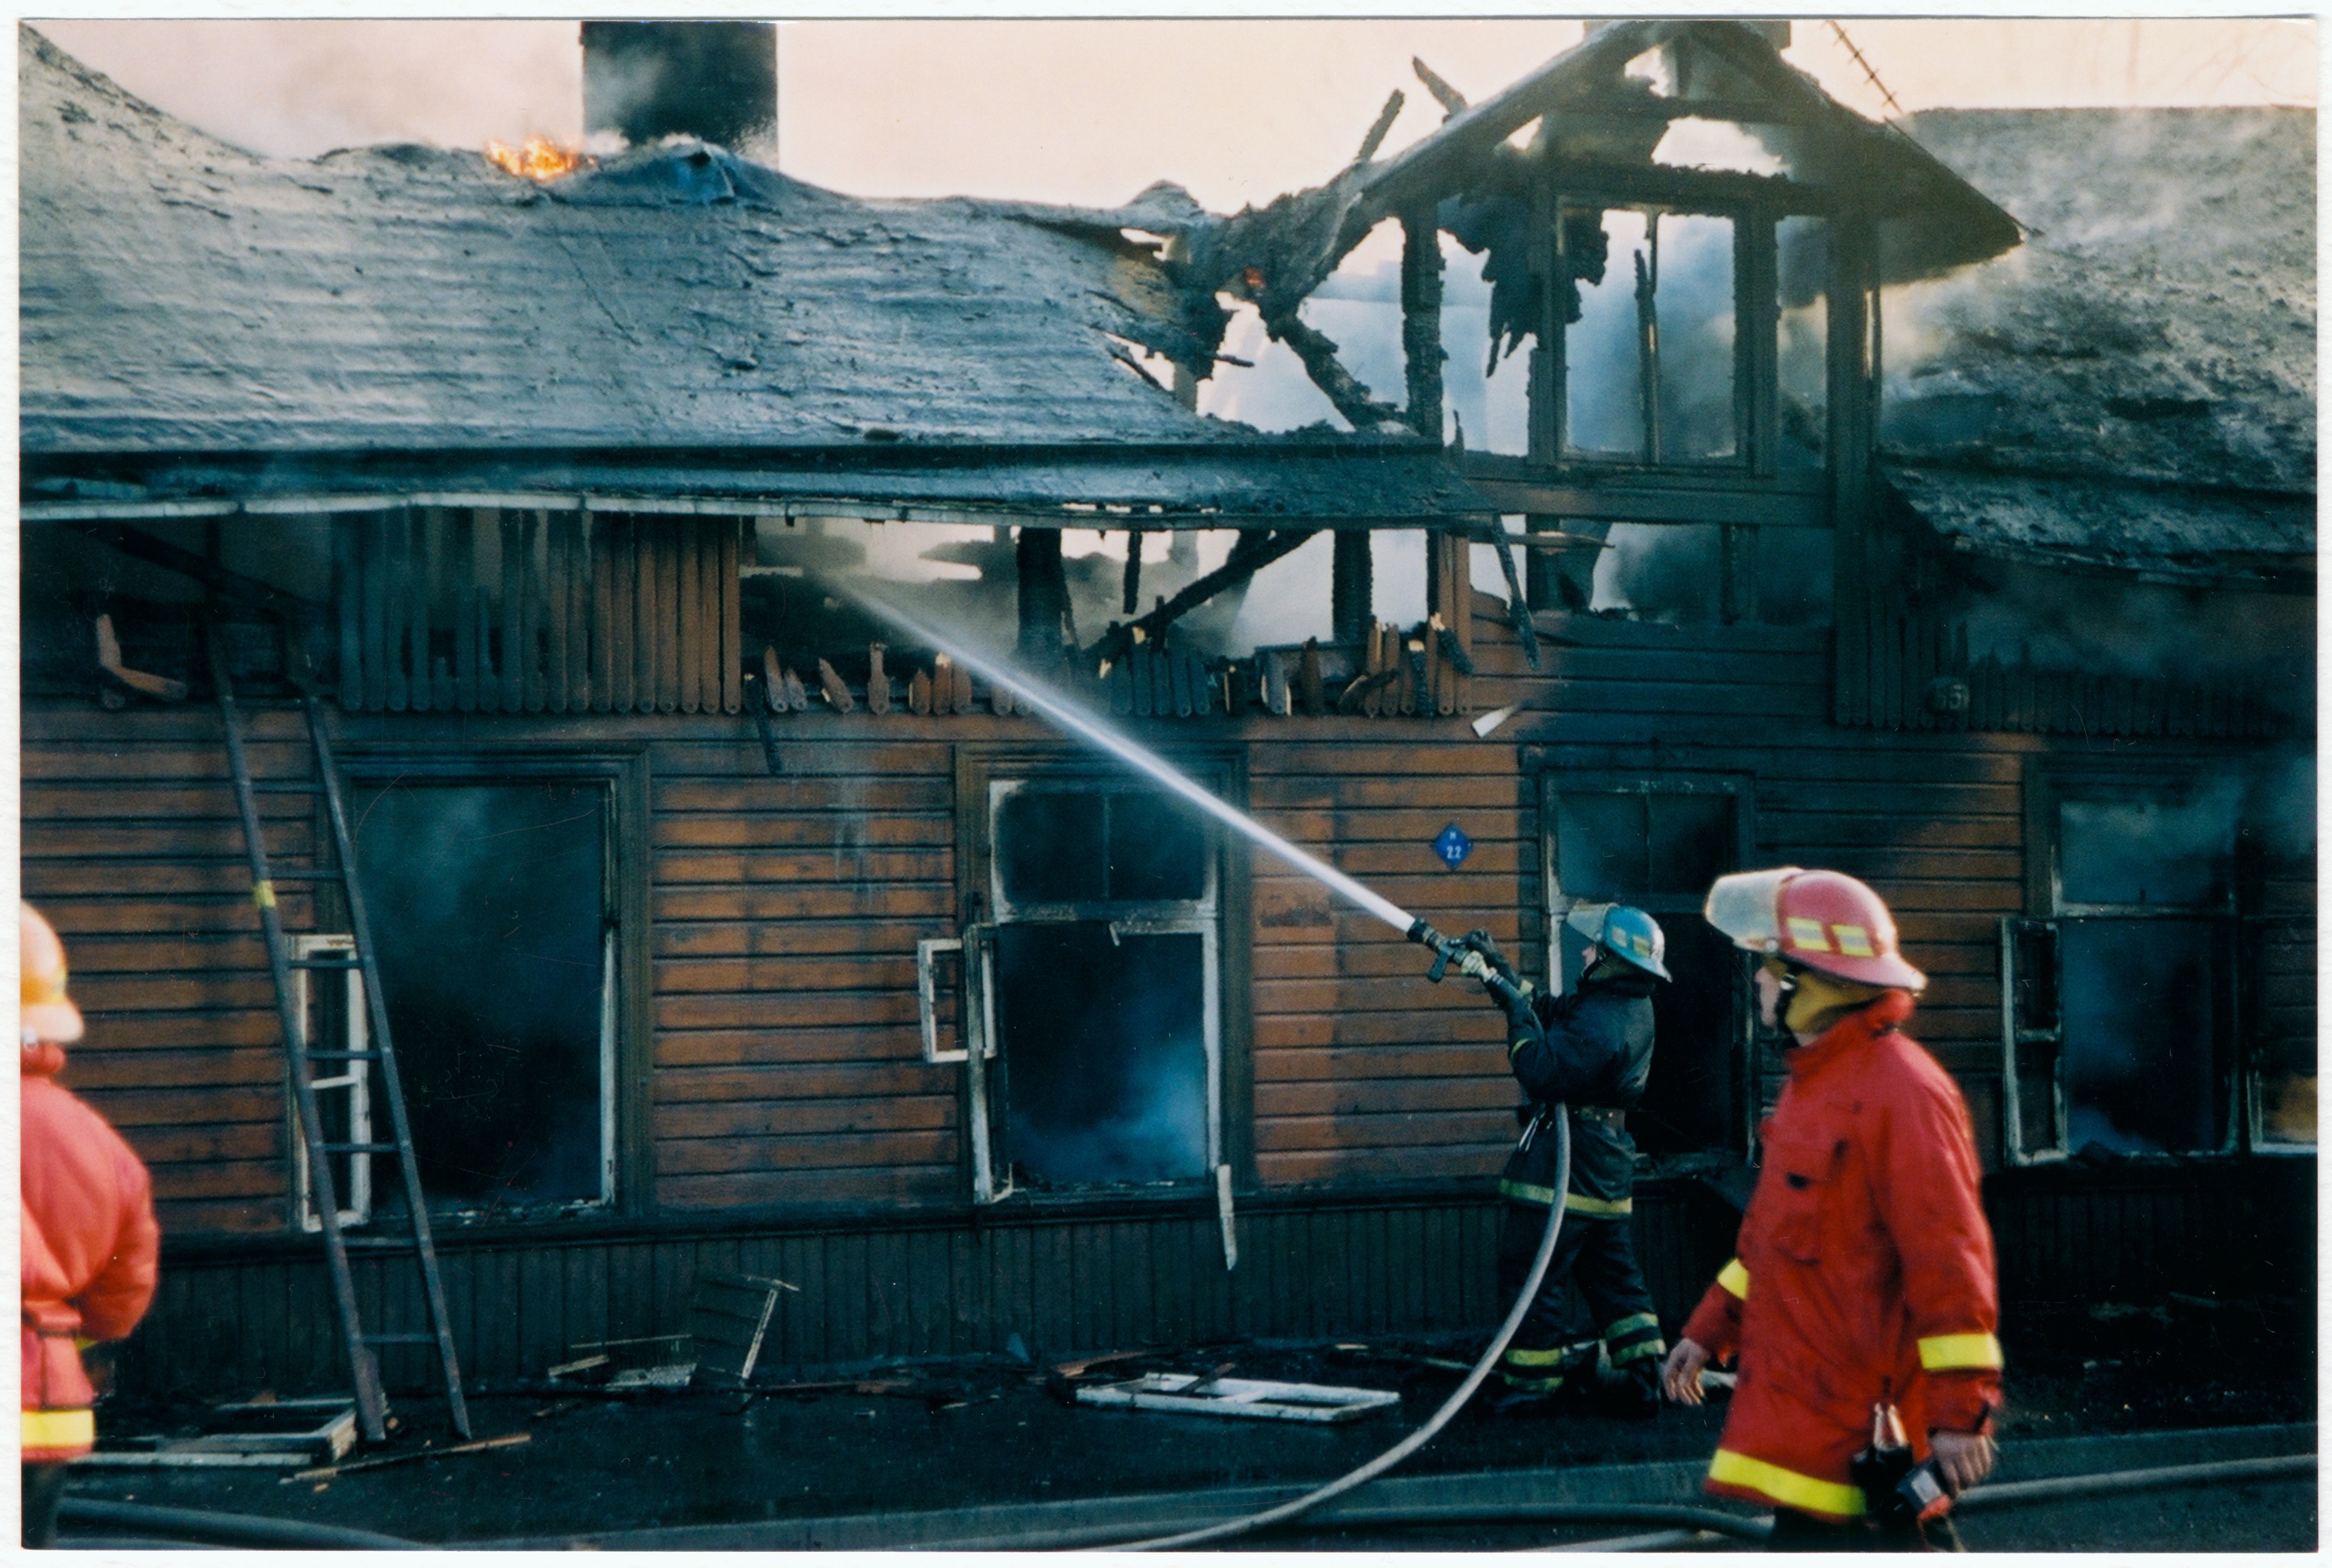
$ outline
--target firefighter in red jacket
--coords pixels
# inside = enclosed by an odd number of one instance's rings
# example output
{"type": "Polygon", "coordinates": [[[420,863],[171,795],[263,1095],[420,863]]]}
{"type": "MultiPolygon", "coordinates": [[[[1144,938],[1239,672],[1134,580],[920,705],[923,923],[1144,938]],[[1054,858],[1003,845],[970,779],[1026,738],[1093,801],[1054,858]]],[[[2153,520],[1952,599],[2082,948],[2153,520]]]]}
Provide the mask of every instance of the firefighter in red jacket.
{"type": "Polygon", "coordinates": [[[21,1295],[23,1323],[22,1444],[24,1544],[51,1546],[68,1462],[91,1451],[94,1391],[80,1357],[84,1344],[127,1337],[146,1311],[156,1286],[158,1237],[144,1165],[102,1118],[53,1080],[65,1060],[62,1047],[81,1037],[83,1021],[67,994],[64,952],[53,929],[30,905],[20,906],[21,1013],[21,1295]]]}
{"type": "Polygon", "coordinates": [[[1926,979],[1898,954],[1893,919],[1871,888],[1842,874],[1789,868],[1721,877],[1707,899],[1706,918],[1743,947],[1764,955],[1756,980],[1763,1020],[1787,1031],[1789,1079],[1761,1133],[1763,1171],[1740,1229],[1737,1253],[1703,1298],[1662,1370],[1665,1391],[1681,1403],[1700,1403],[1702,1370],[1711,1360],[1739,1356],[1738,1383],[1706,1489],[1775,1506],[1775,1549],[1952,1546],[1948,1498],[1982,1480],[1993,1466],[1991,1420],[2001,1401],[1994,1252],[1979,1199],[1979,1171],[1967,1110],[1954,1081],[1902,1028],[1926,979]]]}

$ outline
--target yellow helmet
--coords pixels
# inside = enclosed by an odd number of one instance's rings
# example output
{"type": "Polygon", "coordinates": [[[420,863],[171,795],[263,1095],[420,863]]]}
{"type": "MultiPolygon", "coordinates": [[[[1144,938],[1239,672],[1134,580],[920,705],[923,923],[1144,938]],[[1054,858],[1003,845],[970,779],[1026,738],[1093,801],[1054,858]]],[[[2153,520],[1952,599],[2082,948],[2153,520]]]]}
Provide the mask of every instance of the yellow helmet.
{"type": "Polygon", "coordinates": [[[63,945],[50,924],[31,904],[20,903],[20,932],[21,1028],[26,1037],[64,1045],[79,1040],[83,1032],[83,1019],[67,992],[67,970],[63,945]]]}

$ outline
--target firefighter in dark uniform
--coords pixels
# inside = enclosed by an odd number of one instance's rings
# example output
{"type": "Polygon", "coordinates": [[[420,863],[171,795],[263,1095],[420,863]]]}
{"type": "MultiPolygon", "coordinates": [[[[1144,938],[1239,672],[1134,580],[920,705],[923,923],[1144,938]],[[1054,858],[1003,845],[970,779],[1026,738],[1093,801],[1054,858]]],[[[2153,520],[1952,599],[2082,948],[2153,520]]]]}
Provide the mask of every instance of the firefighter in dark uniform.
{"type": "Polygon", "coordinates": [[[1534,996],[1495,952],[1469,951],[1459,968],[1478,980],[1498,971],[1508,997],[1510,1066],[1528,1098],[1524,1128],[1499,1183],[1506,1205],[1498,1249],[1500,1292],[1511,1307],[1543,1240],[1549,1205],[1562,1199],[1564,1228],[1533,1306],[1504,1354],[1498,1371],[1506,1391],[1495,1408],[1511,1411],[1551,1404],[1558,1391],[1597,1389],[1626,1413],[1651,1415],[1658,1409],[1658,1372],[1666,1351],[1654,1305],[1632,1252],[1630,1227],[1635,1148],[1623,1117],[1643,1096],[1654,1048],[1652,990],[1670,976],[1664,963],[1664,935],[1649,915],[1630,906],[1575,906],[1567,923],[1590,941],[1579,980],[1567,996],[1534,996]],[[1558,1152],[1549,1117],[1554,1105],[1567,1106],[1572,1159],[1567,1191],[1556,1194],[1558,1152]],[[1599,1344],[1608,1348],[1612,1378],[1598,1383],[1599,1344]]]}

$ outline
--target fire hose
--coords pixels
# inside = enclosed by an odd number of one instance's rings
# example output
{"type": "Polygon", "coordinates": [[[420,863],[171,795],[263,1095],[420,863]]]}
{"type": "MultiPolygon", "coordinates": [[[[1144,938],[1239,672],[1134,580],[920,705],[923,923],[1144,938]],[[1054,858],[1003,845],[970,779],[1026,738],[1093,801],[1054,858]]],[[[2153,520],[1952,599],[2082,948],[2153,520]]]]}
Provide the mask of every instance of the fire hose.
{"type": "MultiPolygon", "coordinates": [[[[1563,1209],[1559,1200],[1550,1205],[1548,1222],[1530,1269],[1504,1323],[1467,1376],[1426,1422],[1390,1449],[1343,1476],[1295,1500],[1248,1516],[1183,1533],[1112,1546],[1112,1550],[1148,1551],[1183,1550],[1234,1537],[1295,1519],[1390,1471],[1429,1443],[1471,1398],[1509,1344],[1534,1304],[1552,1260],[1563,1223],[1563,1209]]],[[[1553,1190],[1559,1194],[1567,1190],[1572,1154],[1567,1116],[1559,1108],[1552,1118],[1557,1133],[1557,1173],[1553,1190]]],[[[1432,929],[1420,920],[1415,924],[1429,933],[1432,929]]]]}

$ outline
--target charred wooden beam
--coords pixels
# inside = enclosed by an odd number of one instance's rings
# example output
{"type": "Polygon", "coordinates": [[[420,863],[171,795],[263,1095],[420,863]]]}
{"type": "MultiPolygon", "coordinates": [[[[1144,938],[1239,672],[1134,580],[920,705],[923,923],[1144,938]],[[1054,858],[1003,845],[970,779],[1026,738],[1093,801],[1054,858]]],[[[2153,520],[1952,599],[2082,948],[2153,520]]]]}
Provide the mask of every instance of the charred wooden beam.
{"type": "Polygon", "coordinates": [[[1114,663],[1140,642],[1152,640],[1180,617],[1295,550],[1313,536],[1313,530],[1282,530],[1266,533],[1244,533],[1222,566],[1197,579],[1145,615],[1131,622],[1112,626],[1079,660],[1114,663]]]}
{"type": "Polygon", "coordinates": [[[1391,94],[1367,134],[1352,162],[1356,164],[1365,164],[1371,161],[1389,133],[1405,102],[1405,95],[1397,88],[1391,94]]]}
{"type": "Polygon", "coordinates": [[[1439,246],[1439,226],[1433,209],[1428,207],[1404,215],[1400,284],[1408,424],[1419,434],[1438,443],[1442,439],[1444,398],[1443,364],[1447,355],[1442,344],[1443,262],[1439,246]]]}
{"type": "Polygon", "coordinates": [[[1295,352],[1314,383],[1325,394],[1338,413],[1358,432],[1380,431],[1387,427],[1406,428],[1400,409],[1375,400],[1370,388],[1352,376],[1337,357],[1339,346],[1324,334],[1306,324],[1292,311],[1265,323],[1271,337],[1286,344],[1295,352]]]}
{"type": "Polygon", "coordinates": [[[1059,530],[1023,526],[1017,540],[1018,653],[1022,661],[1037,670],[1047,670],[1058,662],[1065,649],[1074,645],[1075,636],[1059,530]]]}
{"type": "Polygon", "coordinates": [[[1467,100],[1457,89],[1425,64],[1421,58],[1412,57],[1412,68],[1419,81],[1443,108],[1447,116],[1454,116],[1467,108],[1467,100]]]}
{"type": "Polygon", "coordinates": [[[1371,534],[1365,531],[1351,530],[1334,533],[1332,574],[1332,636],[1339,644],[1357,644],[1368,639],[1374,623],[1372,598],[1373,567],[1371,534]]]}
{"type": "Polygon", "coordinates": [[[1541,657],[1537,635],[1532,620],[1529,603],[1517,572],[1512,549],[1512,540],[1501,521],[1493,527],[1491,541],[1496,550],[1507,589],[1510,621],[1523,647],[1529,669],[1535,673],[1541,669],[1541,657]]]}
{"type": "Polygon", "coordinates": [[[291,617],[295,623],[309,616],[322,617],[328,607],[299,597],[265,582],[219,565],[200,555],[124,524],[95,521],[76,521],[67,524],[80,533],[130,557],[181,573],[229,599],[291,617]]]}

